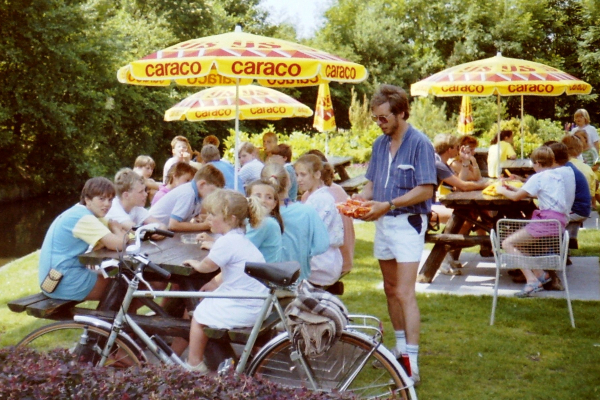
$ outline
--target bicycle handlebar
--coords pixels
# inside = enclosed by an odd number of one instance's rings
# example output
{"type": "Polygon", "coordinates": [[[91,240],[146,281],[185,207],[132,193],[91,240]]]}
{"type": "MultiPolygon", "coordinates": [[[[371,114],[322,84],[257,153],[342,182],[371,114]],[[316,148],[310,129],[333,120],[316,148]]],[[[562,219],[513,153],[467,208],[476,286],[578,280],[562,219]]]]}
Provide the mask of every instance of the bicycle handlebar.
{"type": "Polygon", "coordinates": [[[174,233],[166,230],[160,229],[160,224],[156,223],[152,223],[150,224],[144,225],[137,228],[135,232],[135,243],[131,245],[126,248],[126,252],[130,254],[136,254],[140,252],[141,246],[141,241],[145,240],[149,237],[154,234],[160,234],[158,235],[173,237],[174,233]]]}
{"type": "Polygon", "coordinates": [[[139,254],[133,256],[133,258],[148,267],[156,273],[165,279],[169,279],[171,275],[171,273],[149,260],[146,256],[139,254]]]}

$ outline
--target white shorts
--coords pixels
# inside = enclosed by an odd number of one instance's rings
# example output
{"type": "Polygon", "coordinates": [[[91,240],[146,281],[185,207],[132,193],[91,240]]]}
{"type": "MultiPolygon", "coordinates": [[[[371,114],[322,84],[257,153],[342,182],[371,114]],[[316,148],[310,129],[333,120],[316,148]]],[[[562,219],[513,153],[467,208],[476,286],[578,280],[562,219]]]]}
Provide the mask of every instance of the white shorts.
{"type": "Polygon", "coordinates": [[[375,222],[376,228],[374,243],[374,257],[380,260],[388,260],[395,259],[398,263],[418,262],[420,261],[424,246],[424,238],[427,227],[427,214],[401,214],[397,216],[385,216],[379,219],[375,222]]]}

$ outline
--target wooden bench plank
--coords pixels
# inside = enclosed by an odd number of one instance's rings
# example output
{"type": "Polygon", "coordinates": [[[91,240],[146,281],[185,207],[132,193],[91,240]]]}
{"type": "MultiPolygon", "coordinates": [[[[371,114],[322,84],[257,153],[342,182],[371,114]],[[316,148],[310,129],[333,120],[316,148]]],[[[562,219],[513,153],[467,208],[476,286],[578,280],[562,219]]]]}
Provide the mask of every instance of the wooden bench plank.
{"type": "Polygon", "coordinates": [[[26,310],[27,314],[39,318],[47,318],[53,315],[53,314],[66,313],[70,315],[70,310],[76,305],[80,303],[79,301],[65,300],[46,298],[46,299],[27,306],[26,310]]]}
{"type": "Polygon", "coordinates": [[[469,247],[484,244],[490,244],[489,236],[479,235],[472,236],[468,235],[454,234],[440,233],[442,234],[426,234],[425,239],[425,243],[438,243],[445,244],[458,247],[469,247]]]}
{"type": "Polygon", "coordinates": [[[8,306],[11,311],[20,313],[26,310],[27,306],[31,305],[49,298],[41,292],[36,294],[13,300],[8,303],[8,306]]]}
{"type": "Polygon", "coordinates": [[[368,182],[368,180],[365,176],[364,174],[363,174],[339,183],[342,188],[348,193],[350,194],[358,192],[358,190],[368,182]]]}

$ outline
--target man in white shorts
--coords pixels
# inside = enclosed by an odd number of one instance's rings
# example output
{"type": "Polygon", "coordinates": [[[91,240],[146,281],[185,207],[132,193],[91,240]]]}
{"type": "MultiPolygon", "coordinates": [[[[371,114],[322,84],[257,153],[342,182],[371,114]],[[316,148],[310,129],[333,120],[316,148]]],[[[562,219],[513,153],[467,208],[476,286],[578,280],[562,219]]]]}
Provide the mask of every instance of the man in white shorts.
{"type": "Polygon", "coordinates": [[[377,222],[374,243],[374,256],[378,259],[382,273],[390,318],[395,331],[397,345],[390,350],[399,360],[404,353],[408,355],[413,379],[417,384],[420,380],[418,365],[418,348],[420,328],[420,314],[416,299],[415,287],[418,268],[424,245],[424,238],[427,225],[427,216],[431,208],[431,201],[437,181],[433,146],[427,137],[405,121],[409,118],[408,96],[403,89],[390,85],[382,85],[371,100],[372,119],[379,125],[384,134],[374,141],[372,155],[366,175],[368,182],[362,192],[356,196],[370,201],[366,205],[372,209],[363,219],[377,222]]]}

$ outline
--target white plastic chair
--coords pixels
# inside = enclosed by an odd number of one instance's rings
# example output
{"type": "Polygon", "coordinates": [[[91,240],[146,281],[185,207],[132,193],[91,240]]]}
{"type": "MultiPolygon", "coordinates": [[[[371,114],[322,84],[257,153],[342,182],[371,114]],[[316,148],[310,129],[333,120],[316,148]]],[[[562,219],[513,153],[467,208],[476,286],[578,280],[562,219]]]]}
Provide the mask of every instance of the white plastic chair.
{"type": "Polygon", "coordinates": [[[500,270],[505,269],[537,269],[562,271],[562,278],[565,290],[572,328],[575,328],[575,324],[568,286],[566,270],[566,261],[568,253],[569,235],[567,231],[562,229],[559,221],[554,219],[542,220],[499,219],[496,225],[496,230],[491,230],[490,237],[496,265],[496,277],[490,325],[494,325],[495,311],[497,303],[500,270]],[[529,229],[548,231],[548,236],[534,237],[519,243],[518,249],[521,254],[508,252],[504,247],[504,242],[507,237],[522,229],[529,229]]]}

